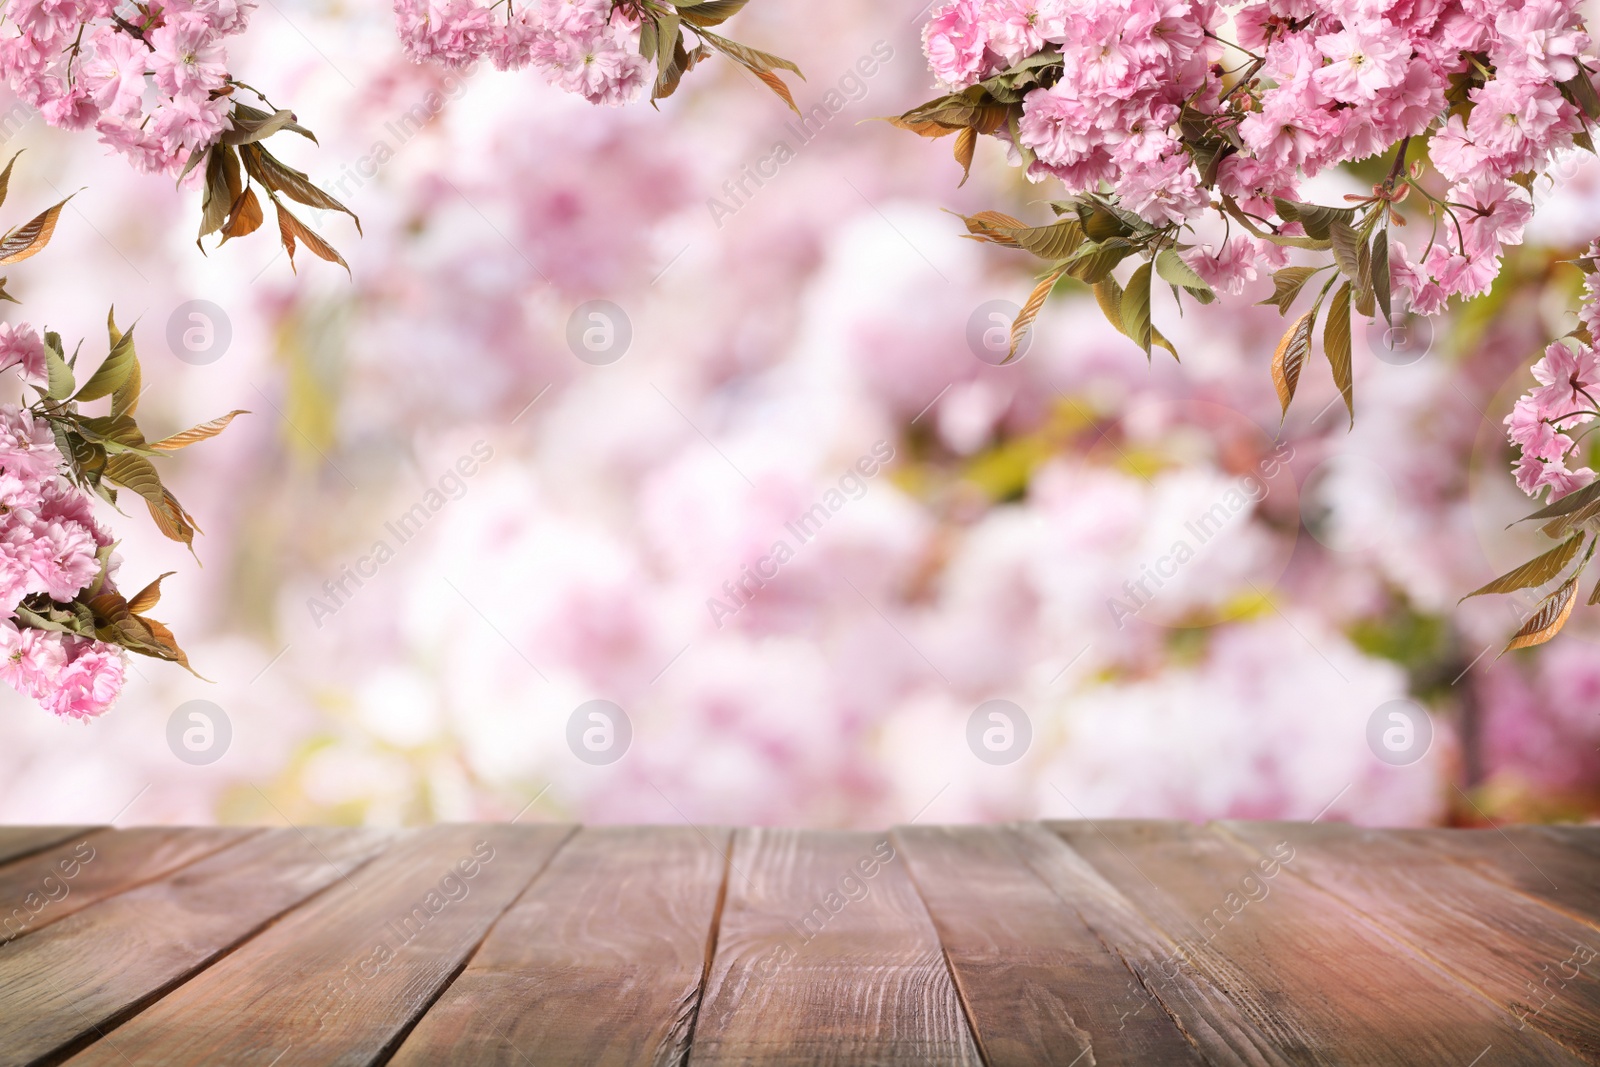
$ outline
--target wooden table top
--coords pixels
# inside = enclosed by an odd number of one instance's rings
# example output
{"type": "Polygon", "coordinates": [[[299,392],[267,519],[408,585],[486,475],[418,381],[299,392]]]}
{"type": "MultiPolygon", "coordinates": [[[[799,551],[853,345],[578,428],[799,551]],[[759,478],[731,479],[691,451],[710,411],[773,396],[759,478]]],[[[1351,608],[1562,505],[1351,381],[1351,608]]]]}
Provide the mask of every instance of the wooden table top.
{"type": "Polygon", "coordinates": [[[887,833],[672,827],[458,824],[416,830],[0,827],[0,1064],[146,1065],[451,1064],[834,1064],[1109,1065],[1442,1064],[1600,1064],[1600,829],[1520,827],[1501,830],[1372,831],[1327,824],[1114,821],[894,829],[887,833]]]}

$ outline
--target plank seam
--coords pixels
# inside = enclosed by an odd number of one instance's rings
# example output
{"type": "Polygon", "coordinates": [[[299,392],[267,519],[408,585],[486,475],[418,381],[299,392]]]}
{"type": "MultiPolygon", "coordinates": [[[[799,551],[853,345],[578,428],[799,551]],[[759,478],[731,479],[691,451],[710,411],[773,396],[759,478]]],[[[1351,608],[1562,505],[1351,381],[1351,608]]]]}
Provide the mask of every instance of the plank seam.
{"type": "MultiPolygon", "coordinates": [[[[382,1067],[390,1061],[426,1015],[466,969],[504,916],[509,913],[547,870],[556,857],[576,835],[579,827],[572,825],[556,847],[549,854],[523,887],[511,898],[485,927],[483,932],[468,952],[464,953],[459,963],[428,999],[405,1024],[398,1028],[392,1038],[370,1061],[369,1067],[382,1067]]],[[[526,1061],[527,1056],[513,1046],[514,1050],[526,1061]]]]}
{"type": "MultiPolygon", "coordinates": [[[[95,1033],[84,1032],[50,1052],[30,1062],[27,1067],[56,1067],[97,1042],[175,990],[287,918],[293,912],[304,907],[339,886],[339,879],[334,880],[282,909],[190,969],[109,1016],[98,1024],[90,1022],[89,1027],[95,1033]]],[[[386,848],[378,850],[345,872],[330,863],[338,871],[346,876],[356,873],[385,853],[386,848]]]]}
{"type": "MultiPolygon", "coordinates": [[[[1431,844],[1427,838],[1423,838],[1420,845],[1405,839],[1399,839],[1401,843],[1421,848],[1429,853],[1465,870],[1482,881],[1511,893],[1540,907],[1600,932],[1600,918],[1585,915],[1572,911],[1555,901],[1549,900],[1524,890],[1510,881],[1497,875],[1492,867],[1486,872],[1439,845],[1431,844]]],[[[1544,827],[1533,826],[1532,830],[1539,831],[1544,827]]],[[[1561,844],[1559,838],[1554,838],[1554,843],[1561,844]]]]}
{"type": "Polygon", "coordinates": [[[681,1055],[677,1061],[678,1067],[687,1067],[693,1050],[693,1043],[700,1013],[712,971],[732,868],[731,859],[735,844],[736,834],[730,829],[727,838],[726,849],[723,854],[724,869],[715,903],[707,940],[701,978],[697,989],[681,1055]]]}
{"type": "MultiPolygon", "coordinates": [[[[174,867],[138,881],[129,882],[78,910],[58,915],[44,922],[34,925],[11,937],[0,936],[0,949],[20,939],[79,913],[83,910],[145,886],[160,882],[175,875],[200,862],[242,845],[258,837],[265,830],[253,828],[235,841],[222,843],[216,848],[198,855],[174,867]]],[[[113,828],[84,835],[86,840],[104,833],[114,833],[113,828]]]]}
{"type": "Polygon", "coordinates": [[[33,858],[46,851],[57,848],[81,835],[85,839],[114,829],[108,826],[90,826],[81,828],[74,828],[73,832],[57,839],[47,839],[24,851],[12,854],[0,862],[0,873],[4,873],[9,866],[33,858]]]}
{"type": "MultiPolygon", "coordinates": [[[[1322,885],[1297,869],[1285,864],[1284,869],[1295,879],[1315,892],[1326,897],[1385,941],[1399,949],[1422,966],[1445,978],[1448,982],[1475,996],[1496,1012],[1515,1020],[1515,1012],[1501,1003],[1467,976],[1459,974],[1435,957],[1401,927],[1392,927],[1382,920],[1372,916],[1339,893],[1322,885]]],[[[1212,822],[1204,828],[1240,851],[1256,853],[1254,846],[1235,836],[1219,823],[1212,822]]],[[[1581,1059],[1589,1055],[1587,1051],[1574,1049],[1559,1037],[1535,1022],[1532,1027],[1552,1045],[1581,1059]]]]}
{"type": "MultiPolygon", "coordinates": [[[[982,1040],[968,995],[951,960],[948,948],[944,943],[926,896],[915,873],[915,865],[909,861],[912,852],[903,835],[891,829],[890,835],[905,852],[907,859],[905,866],[906,874],[939,943],[941,956],[967,1026],[969,1037],[984,1067],[992,1067],[992,1060],[982,1040]]],[[[1090,1067],[1095,1059],[1090,1051],[1090,1067]]]]}

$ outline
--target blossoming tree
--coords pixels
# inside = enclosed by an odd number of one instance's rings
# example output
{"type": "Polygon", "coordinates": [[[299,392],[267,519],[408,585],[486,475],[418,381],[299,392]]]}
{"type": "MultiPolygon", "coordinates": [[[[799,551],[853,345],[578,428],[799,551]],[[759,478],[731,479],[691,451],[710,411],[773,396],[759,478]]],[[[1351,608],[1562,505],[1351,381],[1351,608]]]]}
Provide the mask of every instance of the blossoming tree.
{"type": "MultiPolygon", "coordinates": [[[[1033,182],[1060,182],[1067,197],[1051,202],[1057,221],[1035,226],[994,211],[965,218],[971,237],[1032,253],[1050,264],[1011,328],[1013,355],[1051,292],[1067,277],[1091,287],[1108,320],[1149,354],[1155,345],[1178,353],[1152,320],[1156,281],[1169,284],[1176,302],[1238,295],[1261,267],[1273,270],[1273,302],[1287,317],[1309,292],[1310,306],[1296,314],[1270,360],[1273,381],[1286,414],[1321,327],[1321,349],[1353,419],[1352,318],[1427,315],[1488,292],[1500,272],[1503,248],[1519,243],[1533,211],[1531,191],[1566,149],[1594,150],[1588,125],[1600,116],[1591,43],[1575,0],[1257,0],[1247,3],[1183,0],[956,0],[935,9],[923,32],[926,56],[947,93],[890,121],[925,137],[955,136],[955,158],[969,169],[979,135],[994,136],[1033,182]],[[1301,187],[1325,169],[1379,157],[1387,162],[1369,192],[1329,206],[1302,200],[1301,187]],[[1138,265],[1121,281],[1112,274],[1127,259],[1138,265]]],[[[1534,515],[1563,544],[1476,592],[1509,592],[1544,584],[1560,574],[1600,525],[1600,490],[1589,467],[1567,465],[1578,439],[1568,431],[1595,418],[1594,285],[1581,323],[1534,370],[1540,383],[1507,422],[1521,453],[1517,482],[1530,495],[1548,489],[1547,507],[1534,515]]],[[[1593,539],[1573,571],[1529,618],[1507,648],[1542,643],[1559,631],[1573,608],[1577,578],[1593,551],[1593,539]]]]}

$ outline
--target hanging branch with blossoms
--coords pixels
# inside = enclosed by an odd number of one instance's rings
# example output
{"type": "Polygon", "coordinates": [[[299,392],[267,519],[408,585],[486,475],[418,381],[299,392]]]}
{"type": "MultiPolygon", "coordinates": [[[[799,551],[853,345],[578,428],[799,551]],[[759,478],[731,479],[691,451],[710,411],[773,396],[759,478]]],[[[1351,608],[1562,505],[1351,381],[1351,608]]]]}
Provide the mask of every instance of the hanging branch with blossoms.
{"type": "MultiPolygon", "coordinates": [[[[108,315],[108,355],[79,386],[79,354],[66,355],[59,335],[24,324],[0,323],[0,373],[13,369],[37,397],[29,406],[0,405],[0,678],[62,718],[87,719],[105,712],[120,694],[128,651],[190,666],[169,628],[145,614],[158,603],[163,574],[129,597],[119,590],[117,544],[94,516],[94,497],[116,506],[119,488],[142,498],[161,532],[192,549],[195,521],[165,486],[151,460],[220,434],[241,411],[235,411],[170,437],[147,441],[134,416],[143,386],[132,331],[122,332],[108,315]],[[109,399],[106,414],[88,415],[82,405],[109,399]]],[[[40,252],[51,240],[62,206],[58,204],[0,237],[0,266],[19,262],[40,252]]],[[[4,202],[15,156],[0,175],[0,203],[4,202]]]]}
{"type": "Polygon", "coordinates": [[[712,30],[740,11],[749,0],[537,0],[517,10],[510,0],[483,6],[472,0],[394,0],[398,31],[407,54],[416,62],[433,61],[458,69],[488,57],[500,71],[535,66],[552,84],[596,104],[616,106],[639,99],[648,87],[651,102],[673,95],[683,75],[715,51],[741,64],[798,112],[790,91],[778,71],[802,74],[793,62],[725,38],[712,30]]]}
{"type": "Polygon", "coordinates": [[[257,185],[275,208],[280,239],[292,263],[297,242],[321,258],[344,265],[342,257],[287,208],[284,199],[315,208],[354,214],[311,183],[305,174],[279,161],[261,142],[286,130],[315,141],[291,111],[273,107],[260,93],[228,74],[225,39],[244,31],[254,5],[243,0],[8,0],[3,16],[12,33],[0,35],[0,71],[14,92],[53,126],[71,130],[93,128],[103,142],[144,172],[168,174],[183,182],[198,174],[204,195],[199,240],[220,231],[222,242],[254,232],[265,221],[257,185]],[[262,107],[240,101],[239,92],[248,92],[262,107]]]}
{"type": "MultiPolygon", "coordinates": [[[[1069,276],[1090,286],[1109,322],[1148,354],[1158,346],[1178,354],[1154,322],[1152,299],[1162,281],[1179,304],[1239,295],[1262,267],[1272,270],[1272,304],[1292,319],[1269,364],[1285,416],[1318,342],[1353,421],[1352,319],[1437,314],[1452,300],[1485,295],[1499,274],[1503,247],[1520,243],[1533,209],[1531,190],[1564,149],[1594,150],[1589,125],[1600,118],[1591,41],[1575,0],[1261,0],[953,0],[936,9],[923,30],[925,53],[946,94],[888,121],[928,138],[952,135],[964,182],[981,135],[994,137],[1031,181],[1059,183],[1066,195],[1049,203],[1057,219],[1037,226],[992,210],[963,218],[971,238],[1029,252],[1048,263],[1011,329],[1012,356],[1058,282],[1069,276]],[[1370,192],[1330,206],[1305,201],[1299,187],[1324,169],[1376,158],[1387,163],[1370,192]],[[1127,259],[1137,264],[1121,282],[1112,273],[1127,259]]],[[[1600,415],[1591,393],[1600,378],[1592,336],[1600,311],[1593,248],[1582,264],[1592,277],[1582,324],[1533,370],[1541,384],[1508,420],[1512,441],[1523,450],[1516,479],[1530,495],[1549,487],[1548,507],[1534,515],[1562,545],[1476,592],[1511,592],[1551,581],[1580,554],[1582,535],[1600,532],[1600,493],[1591,470],[1564,466],[1576,439],[1565,432],[1600,415]]],[[[1572,575],[1549,595],[1508,647],[1526,647],[1554,637],[1571,613],[1577,577],[1595,550],[1591,539],[1572,575]]]]}

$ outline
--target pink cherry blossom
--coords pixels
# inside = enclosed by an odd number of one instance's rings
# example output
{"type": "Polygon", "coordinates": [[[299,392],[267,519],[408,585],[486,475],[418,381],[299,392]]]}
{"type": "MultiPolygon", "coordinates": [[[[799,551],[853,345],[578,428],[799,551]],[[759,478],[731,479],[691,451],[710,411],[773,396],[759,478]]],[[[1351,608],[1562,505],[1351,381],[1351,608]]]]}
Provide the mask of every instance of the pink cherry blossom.
{"type": "Polygon", "coordinates": [[[988,73],[985,56],[988,40],[979,0],[954,0],[934,11],[923,30],[924,49],[935,76],[942,82],[957,89],[974,84],[988,73]]]}

